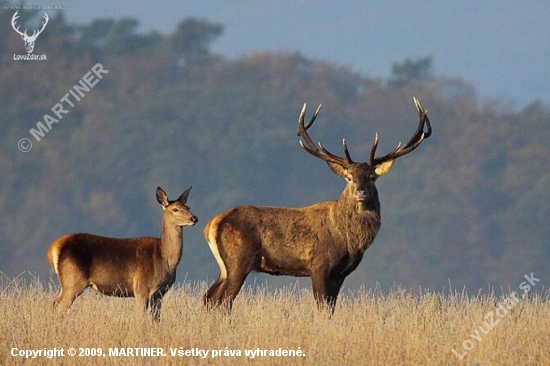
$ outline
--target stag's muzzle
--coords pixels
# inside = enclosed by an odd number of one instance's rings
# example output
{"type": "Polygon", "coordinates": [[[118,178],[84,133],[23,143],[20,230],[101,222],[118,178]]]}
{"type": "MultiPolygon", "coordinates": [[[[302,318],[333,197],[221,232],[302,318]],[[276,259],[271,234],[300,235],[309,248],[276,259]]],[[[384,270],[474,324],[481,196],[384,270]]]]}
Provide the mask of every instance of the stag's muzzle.
{"type": "Polygon", "coordinates": [[[355,197],[357,201],[364,201],[367,199],[368,195],[366,190],[362,189],[357,189],[354,194],[355,197]]]}

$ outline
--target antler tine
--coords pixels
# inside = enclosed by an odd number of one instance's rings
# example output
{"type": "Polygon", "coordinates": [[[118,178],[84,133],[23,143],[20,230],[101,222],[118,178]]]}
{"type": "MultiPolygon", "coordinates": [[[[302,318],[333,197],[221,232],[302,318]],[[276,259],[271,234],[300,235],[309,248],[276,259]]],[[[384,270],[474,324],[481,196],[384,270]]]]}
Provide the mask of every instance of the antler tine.
{"type": "Polygon", "coordinates": [[[320,104],[316,110],[309,123],[305,126],[305,130],[309,129],[310,127],[314,122],[322,107],[322,104],[320,104]]]}
{"type": "MultiPolygon", "coordinates": [[[[376,131],[373,145],[371,149],[369,161],[370,161],[372,166],[375,160],[382,159],[380,158],[375,158],[375,153],[378,146],[379,138],[379,133],[377,132],[376,131]]],[[[401,146],[401,142],[398,142],[397,146],[389,153],[384,157],[386,157],[391,155],[395,153],[400,150],[401,146]]]]}
{"type": "Polygon", "coordinates": [[[316,118],[320,110],[322,105],[319,106],[306,127],[304,123],[305,116],[307,105],[305,102],[300,113],[298,124],[299,126],[299,130],[297,135],[304,139],[299,141],[301,147],[307,152],[321,159],[326,160],[326,156],[325,156],[319,152],[315,144],[312,140],[306,130],[312,125],[316,118]]]}
{"type": "Polygon", "coordinates": [[[417,128],[410,140],[402,147],[403,150],[411,148],[410,152],[420,144],[423,140],[431,135],[432,131],[430,122],[427,116],[427,110],[424,109],[420,103],[417,98],[413,97],[413,101],[419,115],[419,123],[417,128]],[[425,124],[428,130],[424,131],[424,126],[425,124]]]}
{"type": "Polygon", "coordinates": [[[428,110],[425,110],[422,106],[419,101],[416,97],[413,97],[413,101],[418,112],[420,121],[419,120],[419,125],[417,130],[417,134],[419,131],[423,131],[423,125],[425,121],[427,129],[424,133],[424,138],[428,138],[431,135],[432,131],[430,122],[427,116],[428,110]]]}
{"type": "Polygon", "coordinates": [[[346,144],[346,140],[344,138],[342,142],[343,143],[343,147],[346,158],[349,163],[353,164],[355,163],[352,159],[350,155],[346,144]]]}
{"type": "Polygon", "coordinates": [[[370,164],[374,166],[375,156],[376,150],[378,146],[379,139],[379,135],[378,131],[376,131],[374,140],[370,153],[370,159],[369,157],[370,164]]]}
{"type": "Polygon", "coordinates": [[[378,142],[378,132],[376,135],[374,144],[370,156],[370,164],[374,166],[389,160],[393,160],[399,157],[407,154],[411,152],[421,144],[423,140],[427,138],[431,135],[432,131],[430,122],[427,116],[427,111],[421,105],[417,98],[413,98],[413,101],[419,115],[419,123],[417,128],[410,139],[405,145],[401,146],[401,142],[389,153],[384,156],[376,158],[375,156],[375,152],[378,142]]]}
{"type": "Polygon", "coordinates": [[[309,153],[329,163],[331,162],[346,166],[354,164],[353,160],[352,160],[344,139],[343,142],[344,152],[346,157],[343,158],[333,154],[323,147],[320,142],[318,143],[319,149],[315,144],[306,131],[314,122],[321,109],[322,105],[319,106],[306,127],[304,123],[306,108],[305,102],[300,114],[298,123],[299,127],[298,136],[301,136],[300,144],[303,149],[309,153]]]}
{"type": "Polygon", "coordinates": [[[352,158],[348,158],[349,156],[349,152],[347,152],[347,148],[344,141],[344,150],[346,154],[346,158],[340,157],[336,155],[335,155],[323,147],[321,143],[319,141],[318,143],[319,147],[324,154],[330,158],[329,160],[335,162],[339,163],[340,165],[347,166],[354,164],[353,160],[350,159],[352,158]]]}
{"type": "MultiPolygon", "coordinates": [[[[307,145],[310,150],[317,150],[315,143],[311,139],[306,131],[314,122],[322,106],[321,104],[320,104],[307,126],[304,126],[304,120],[306,111],[307,103],[304,103],[303,107],[300,113],[298,124],[299,124],[299,130],[297,135],[303,138],[307,145]]],[[[300,140],[303,148],[304,146],[300,140]]]]}

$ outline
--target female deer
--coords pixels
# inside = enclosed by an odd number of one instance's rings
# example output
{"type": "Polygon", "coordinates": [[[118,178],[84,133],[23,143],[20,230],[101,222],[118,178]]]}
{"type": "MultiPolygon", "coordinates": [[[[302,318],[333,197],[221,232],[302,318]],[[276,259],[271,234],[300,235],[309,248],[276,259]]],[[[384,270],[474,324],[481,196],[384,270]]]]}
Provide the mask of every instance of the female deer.
{"type": "Polygon", "coordinates": [[[165,191],[158,187],[156,191],[157,200],[163,209],[161,238],[148,237],[119,239],[81,233],[65,235],[52,243],[47,254],[50,264],[59,277],[61,292],[54,304],[60,312],[70,307],[73,302],[88,286],[105,295],[136,298],[136,309],[142,311],[150,308],[154,319],[159,321],[162,298],[176,280],[176,269],[182,254],[182,226],[194,226],[199,219],[185,206],[191,187],[184,191],[176,201],[169,201],[165,191]]]}

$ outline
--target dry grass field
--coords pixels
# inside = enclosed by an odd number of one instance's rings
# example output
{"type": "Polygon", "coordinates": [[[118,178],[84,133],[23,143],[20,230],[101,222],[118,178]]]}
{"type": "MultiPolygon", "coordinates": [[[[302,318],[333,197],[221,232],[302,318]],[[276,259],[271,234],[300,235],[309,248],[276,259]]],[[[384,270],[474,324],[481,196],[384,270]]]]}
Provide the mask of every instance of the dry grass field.
{"type": "Polygon", "coordinates": [[[355,294],[344,294],[333,316],[317,311],[310,291],[296,286],[270,292],[260,289],[245,288],[236,301],[233,313],[229,316],[216,312],[207,313],[200,302],[200,296],[206,289],[207,283],[180,285],[169,292],[164,300],[161,321],[157,325],[141,314],[134,314],[133,300],[106,297],[87,290],[62,318],[54,314],[49,306],[57,294],[57,284],[19,278],[9,280],[4,277],[0,283],[0,364],[5,365],[230,365],[478,365],[550,365],[550,310],[548,293],[534,290],[514,301],[507,293],[470,296],[460,293],[410,292],[397,288],[387,293],[379,291],[361,291],[355,294]],[[26,350],[42,351],[42,356],[25,359],[26,350]],[[164,355],[134,355],[146,352],[159,352],[158,347],[164,355]],[[209,351],[204,359],[197,355],[197,351],[209,351]],[[48,358],[53,349],[57,349],[57,357],[48,358]],[[77,351],[75,356],[68,356],[70,347],[77,351]]]}

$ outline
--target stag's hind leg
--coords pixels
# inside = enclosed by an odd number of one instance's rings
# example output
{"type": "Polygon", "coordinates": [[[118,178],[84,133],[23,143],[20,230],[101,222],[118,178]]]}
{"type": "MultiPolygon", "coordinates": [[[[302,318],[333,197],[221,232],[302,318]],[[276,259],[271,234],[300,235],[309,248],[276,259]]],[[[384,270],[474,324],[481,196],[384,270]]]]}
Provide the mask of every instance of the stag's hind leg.
{"type": "Polygon", "coordinates": [[[52,305],[55,309],[56,307],[59,314],[67,310],[78,296],[80,296],[89,285],[88,281],[84,274],[80,272],[77,268],[68,264],[62,270],[59,274],[60,287],[61,287],[59,296],[52,305]]]}
{"type": "Polygon", "coordinates": [[[218,293],[221,295],[222,303],[224,303],[228,311],[231,311],[233,301],[240,291],[249,273],[254,269],[260,268],[261,256],[259,253],[259,243],[253,243],[252,239],[246,238],[242,235],[236,235],[232,238],[233,250],[232,255],[226,258],[224,262],[227,269],[227,277],[223,289],[221,287],[218,293]]]}
{"type": "Polygon", "coordinates": [[[221,293],[222,297],[222,302],[225,306],[228,312],[230,312],[232,308],[232,304],[234,300],[240,291],[248,274],[251,271],[249,270],[245,272],[230,273],[226,280],[226,284],[224,289],[221,293]]]}
{"type": "Polygon", "coordinates": [[[221,275],[216,281],[207,291],[203,299],[205,307],[212,308],[217,306],[220,304],[223,292],[225,291],[226,283],[225,279],[221,279],[221,275]]]}
{"type": "Polygon", "coordinates": [[[221,304],[227,284],[226,280],[228,275],[227,268],[224,259],[223,259],[218,246],[218,224],[222,217],[218,216],[208,222],[204,230],[204,236],[217,263],[220,271],[218,278],[209,288],[203,298],[204,305],[210,308],[216,307],[221,304]]]}
{"type": "Polygon", "coordinates": [[[220,274],[217,281],[210,287],[205,296],[205,305],[217,306],[223,303],[229,312],[231,310],[232,302],[239,292],[247,276],[254,268],[258,268],[259,264],[261,243],[255,242],[254,235],[235,224],[235,219],[231,217],[237,211],[234,209],[215,217],[207,223],[204,232],[204,236],[218,264],[220,270],[220,274]]]}
{"type": "Polygon", "coordinates": [[[228,277],[221,281],[219,280],[215,282],[207,292],[204,298],[205,305],[210,308],[214,308],[222,305],[227,312],[231,311],[233,301],[238,294],[249,272],[243,273],[242,274],[229,272],[228,277]]]}
{"type": "Polygon", "coordinates": [[[210,288],[205,295],[204,301],[207,306],[211,308],[221,305],[229,312],[231,311],[233,301],[238,294],[247,276],[253,268],[251,264],[247,264],[245,259],[241,262],[243,266],[235,266],[235,268],[228,267],[227,277],[223,279],[218,278],[218,279],[210,288]]]}

